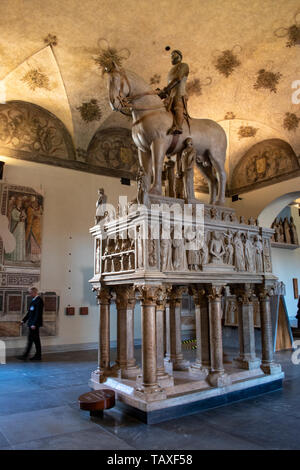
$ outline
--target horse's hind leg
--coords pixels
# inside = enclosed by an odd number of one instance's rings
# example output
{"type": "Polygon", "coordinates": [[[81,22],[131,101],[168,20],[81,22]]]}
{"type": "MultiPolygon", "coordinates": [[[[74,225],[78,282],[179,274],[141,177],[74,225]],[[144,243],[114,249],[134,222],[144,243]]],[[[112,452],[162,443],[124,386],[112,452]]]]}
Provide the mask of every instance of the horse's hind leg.
{"type": "Polygon", "coordinates": [[[152,173],[152,158],[150,150],[145,152],[138,149],[138,153],[139,161],[140,165],[144,171],[147,190],[148,192],[149,190],[151,185],[152,173]]]}
{"type": "Polygon", "coordinates": [[[201,170],[200,170],[204,175],[207,180],[209,191],[210,198],[208,203],[213,205],[216,203],[217,191],[217,181],[213,171],[213,168],[208,166],[208,167],[201,166],[201,170]]]}
{"type": "Polygon", "coordinates": [[[225,158],[222,151],[217,151],[212,154],[210,154],[210,158],[215,169],[218,183],[218,192],[216,204],[219,205],[224,205],[225,203],[226,178],[226,174],[224,166],[225,158]]]}

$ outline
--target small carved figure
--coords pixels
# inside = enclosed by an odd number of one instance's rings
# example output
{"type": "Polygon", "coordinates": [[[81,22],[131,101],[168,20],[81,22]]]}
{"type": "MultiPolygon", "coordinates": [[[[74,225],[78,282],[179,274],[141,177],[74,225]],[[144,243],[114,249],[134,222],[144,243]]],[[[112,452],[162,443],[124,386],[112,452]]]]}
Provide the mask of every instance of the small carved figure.
{"type": "Polygon", "coordinates": [[[197,271],[199,270],[200,258],[200,254],[197,237],[197,232],[193,230],[194,229],[190,226],[186,231],[185,235],[185,239],[186,243],[185,246],[187,253],[187,257],[188,269],[197,271]]]}
{"type": "Polygon", "coordinates": [[[104,189],[102,188],[101,187],[98,191],[98,199],[96,203],[96,207],[95,224],[97,224],[103,219],[104,219],[106,211],[105,210],[105,205],[107,198],[105,194],[104,193],[104,189]]]}
{"type": "Polygon", "coordinates": [[[212,238],[209,245],[209,252],[211,256],[211,262],[221,264],[219,263],[224,263],[223,258],[225,254],[225,250],[224,243],[223,241],[221,232],[217,231],[213,231],[212,234],[212,238]]]}
{"type": "Polygon", "coordinates": [[[261,240],[261,236],[257,235],[255,235],[254,240],[254,250],[255,256],[256,272],[259,273],[263,272],[263,260],[262,256],[263,252],[263,246],[261,240]]]}
{"type": "Polygon", "coordinates": [[[174,228],[172,232],[172,240],[173,252],[172,261],[173,267],[175,271],[182,270],[187,270],[187,261],[185,247],[184,245],[183,230],[180,223],[178,226],[174,226],[174,228]]]}
{"type": "Polygon", "coordinates": [[[294,220],[292,216],[290,218],[290,229],[291,239],[291,243],[294,244],[298,245],[299,243],[297,231],[296,226],[294,222],[294,220]]]}
{"type": "Polygon", "coordinates": [[[137,190],[138,188],[137,197],[137,202],[139,205],[143,205],[147,207],[149,207],[150,201],[149,203],[149,198],[147,188],[148,184],[147,183],[148,178],[146,176],[142,168],[140,167],[137,174],[137,190]]]}
{"type": "Polygon", "coordinates": [[[290,227],[289,222],[287,217],[285,217],[283,222],[284,236],[285,243],[290,244],[291,244],[291,240],[290,227]]]}
{"type": "Polygon", "coordinates": [[[285,242],[284,229],[282,220],[280,219],[278,227],[278,242],[283,243],[285,242]]]}
{"type": "Polygon", "coordinates": [[[272,267],[270,250],[269,241],[268,239],[264,239],[263,242],[263,255],[264,271],[267,272],[272,272],[272,267]]]}
{"type": "Polygon", "coordinates": [[[232,242],[233,236],[231,232],[229,230],[227,234],[226,233],[224,234],[225,252],[225,256],[224,261],[226,264],[233,265],[234,249],[232,242]]]}
{"type": "Polygon", "coordinates": [[[144,266],[143,257],[143,237],[142,228],[140,225],[136,227],[136,233],[137,251],[137,266],[138,268],[142,268],[144,266]]]}
{"type": "Polygon", "coordinates": [[[251,225],[255,225],[256,223],[255,218],[251,216],[248,221],[248,224],[251,225]]]}
{"type": "Polygon", "coordinates": [[[170,231],[166,229],[165,229],[164,225],[162,225],[161,234],[160,248],[161,266],[161,270],[164,271],[171,271],[172,269],[172,242],[170,236],[170,231]]]}
{"type": "Polygon", "coordinates": [[[100,273],[100,269],[101,257],[100,250],[101,248],[100,241],[98,238],[96,241],[96,245],[95,262],[95,272],[96,274],[100,273]]]}
{"type": "Polygon", "coordinates": [[[245,265],[244,250],[243,243],[241,239],[241,235],[240,232],[236,232],[233,242],[234,246],[234,263],[237,271],[245,271],[245,265]]]}
{"type": "Polygon", "coordinates": [[[255,272],[256,270],[255,261],[254,248],[251,240],[249,236],[248,231],[245,235],[245,266],[247,271],[250,272],[255,272]]]}
{"type": "Polygon", "coordinates": [[[185,147],[181,154],[182,162],[183,181],[184,187],[184,197],[189,200],[195,198],[194,191],[194,166],[196,158],[196,151],[193,146],[192,138],[188,137],[185,141],[185,147]]]}
{"type": "Polygon", "coordinates": [[[202,266],[208,264],[209,260],[209,247],[208,249],[210,238],[210,232],[208,231],[205,235],[203,244],[200,251],[201,253],[202,262],[202,266]]]}

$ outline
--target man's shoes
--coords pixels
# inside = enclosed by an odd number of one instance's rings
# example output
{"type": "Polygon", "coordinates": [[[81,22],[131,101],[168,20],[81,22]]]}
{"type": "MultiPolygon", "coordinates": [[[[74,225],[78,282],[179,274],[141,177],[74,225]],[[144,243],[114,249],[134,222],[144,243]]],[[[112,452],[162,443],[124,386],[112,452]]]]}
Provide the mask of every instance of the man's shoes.
{"type": "Polygon", "coordinates": [[[29,359],[32,361],[41,361],[42,358],[39,356],[33,356],[33,357],[29,359]]]}
{"type": "Polygon", "coordinates": [[[20,360],[26,361],[27,360],[27,356],[22,355],[20,356],[16,356],[17,359],[20,360]]]}

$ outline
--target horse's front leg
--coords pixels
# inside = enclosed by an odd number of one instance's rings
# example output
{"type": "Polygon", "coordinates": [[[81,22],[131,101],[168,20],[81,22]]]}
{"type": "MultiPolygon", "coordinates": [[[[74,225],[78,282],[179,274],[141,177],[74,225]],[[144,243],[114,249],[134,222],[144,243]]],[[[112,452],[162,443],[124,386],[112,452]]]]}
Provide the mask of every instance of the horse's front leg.
{"type": "Polygon", "coordinates": [[[148,192],[150,190],[152,175],[152,155],[150,150],[148,151],[143,151],[138,148],[138,151],[139,163],[143,170],[145,175],[146,187],[148,192]]]}
{"type": "Polygon", "coordinates": [[[153,182],[150,192],[151,194],[162,195],[162,175],[163,163],[166,151],[165,144],[165,139],[157,139],[152,142],[151,147],[152,160],[153,182]]]}

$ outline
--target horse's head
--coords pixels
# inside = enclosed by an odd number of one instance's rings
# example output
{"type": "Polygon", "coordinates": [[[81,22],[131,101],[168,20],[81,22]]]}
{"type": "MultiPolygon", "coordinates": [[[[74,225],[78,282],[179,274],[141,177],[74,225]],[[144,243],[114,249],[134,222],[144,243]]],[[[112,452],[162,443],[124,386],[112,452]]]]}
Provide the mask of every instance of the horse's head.
{"type": "Polygon", "coordinates": [[[108,77],[109,77],[108,81],[109,97],[110,104],[113,111],[120,111],[124,105],[123,100],[130,95],[131,90],[129,81],[125,72],[122,68],[118,67],[118,65],[114,63],[112,68],[108,73],[108,77]]]}

